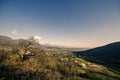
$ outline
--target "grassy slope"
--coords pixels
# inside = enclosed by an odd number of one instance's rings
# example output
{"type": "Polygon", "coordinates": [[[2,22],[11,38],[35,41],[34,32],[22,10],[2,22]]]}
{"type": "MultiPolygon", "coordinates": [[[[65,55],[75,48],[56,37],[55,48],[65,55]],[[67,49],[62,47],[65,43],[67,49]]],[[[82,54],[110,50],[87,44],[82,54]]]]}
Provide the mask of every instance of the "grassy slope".
{"type": "Polygon", "coordinates": [[[120,42],[116,42],[116,43],[109,44],[101,47],[96,48],[81,52],[77,52],[74,54],[81,55],[85,58],[93,62],[99,63],[108,67],[112,69],[118,73],[120,72],[120,64],[119,66],[120,62],[120,42]]]}
{"type": "Polygon", "coordinates": [[[10,47],[4,50],[5,47],[0,47],[0,80],[40,80],[38,79],[43,80],[111,80],[118,80],[120,79],[120,75],[117,74],[109,70],[105,67],[104,66],[95,64],[87,61],[81,58],[78,58],[72,55],[71,52],[65,50],[61,51],[51,50],[53,51],[37,49],[35,50],[36,54],[36,56],[32,57],[31,58],[26,60],[22,62],[21,62],[17,53],[13,53],[13,51],[14,50],[8,49],[12,47],[10,47]],[[81,67],[80,68],[79,63],[83,63],[87,66],[85,67],[81,67]],[[76,60],[77,62],[77,63],[75,62],[76,60]]]}

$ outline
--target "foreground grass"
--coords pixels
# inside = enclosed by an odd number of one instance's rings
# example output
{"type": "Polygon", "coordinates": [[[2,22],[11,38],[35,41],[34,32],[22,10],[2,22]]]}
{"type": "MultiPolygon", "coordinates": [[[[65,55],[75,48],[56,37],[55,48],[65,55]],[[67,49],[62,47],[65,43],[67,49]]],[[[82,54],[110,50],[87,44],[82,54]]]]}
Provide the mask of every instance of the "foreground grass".
{"type": "Polygon", "coordinates": [[[36,56],[30,57],[30,58],[23,61],[21,61],[19,57],[16,52],[15,54],[14,51],[16,49],[12,49],[10,46],[11,49],[5,50],[2,47],[0,50],[0,80],[118,80],[120,79],[120,75],[113,72],[109,70],[105,67],[104,66],[95,64],[87,61],[81,58],[78,58],[73,55],[72,54],[70,51],[65,50],[61,51],[57,51],[55,50],[49,51],[42,49],[36,49],[34,50],[36,54],[34,55],[36,56]],[[81,62],[83,64],[85,64],[85,66],[80,66],[81,62]]]}

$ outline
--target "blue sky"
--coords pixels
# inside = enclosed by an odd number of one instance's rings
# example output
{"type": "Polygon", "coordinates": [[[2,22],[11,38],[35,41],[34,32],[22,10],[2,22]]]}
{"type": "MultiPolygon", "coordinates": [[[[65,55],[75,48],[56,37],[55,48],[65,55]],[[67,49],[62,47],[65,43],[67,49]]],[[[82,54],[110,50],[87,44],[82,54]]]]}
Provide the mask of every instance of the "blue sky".
{"type": "Polygon", "coordinates": [[[55,45],[61,45],[69,47],[94,47],[98,46],[112,42],[119,41],[120,39],[120,1],[118,0],[0,0],[0,34],[3,35],[7,35],[13,38],[27,38],[32,35],[36,35],[41,37],[41,43],[47,43],[55,45]]]}

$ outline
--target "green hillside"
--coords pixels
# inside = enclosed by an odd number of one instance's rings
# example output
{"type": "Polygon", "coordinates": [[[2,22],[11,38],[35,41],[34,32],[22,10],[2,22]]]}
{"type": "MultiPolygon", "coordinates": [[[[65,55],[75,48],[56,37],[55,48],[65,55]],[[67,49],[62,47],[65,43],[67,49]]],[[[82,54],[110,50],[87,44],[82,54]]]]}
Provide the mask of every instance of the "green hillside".
{"type": "Polygon", "coordinates": [[[114,43],[113,43],[103,46],[88,50],[84,51],[76,52],[74,53],[78,56],[80,56],[90,61],[98,63],[106,66],[112,69],[113,70],[118,71],[116,72],[120,72],[120,64],[119,66],[120,62],[120,42],[116,42],[114,43]]]}
{"type": "Polygon", "coordinates": [[[24,53],[26,48],[20,47],[22,46],[10,47],[0,46],[0,80],[118,80],[120,79],[120,75],[117,74],[111,71],[110,71],[105,67],[101,65],[95,64],[87,61],[81,58],[76,57],[69,51],[64,50],[62,51],[57,51],[52,49],[51,51],[46,49],[36,48],[31,48],[28,50],[33,51],[31,52],[35,54],[33,55],[27,55],[29,54],[22,55],[25,57],[21,59],[20,54],[21,56],[23,52],[24,53]]]}
{"type": "Polygon", "coordinates": [[[22,39],[14,40],[8,37],[4,36],[0,36],[0,80],[120,80],[120,75],[114,71],[109,69],[109,68],[102,66],[104,65],[100,65],[84,60],[86,59],[80,58],[75,56],[72,52],[80,49],[67,48],[49,47],[44,47],[44,46],[31,41],[22,39]]]}

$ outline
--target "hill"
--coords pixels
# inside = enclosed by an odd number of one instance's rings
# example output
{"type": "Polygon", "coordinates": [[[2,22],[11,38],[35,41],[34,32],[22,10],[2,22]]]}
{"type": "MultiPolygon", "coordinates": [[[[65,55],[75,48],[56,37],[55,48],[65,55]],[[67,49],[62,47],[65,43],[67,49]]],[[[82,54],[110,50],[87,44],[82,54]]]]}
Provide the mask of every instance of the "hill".
{"type": "Polygon", "coordinates": [[[43,49],[39,48],[32,49],[32,50],[35,55],[30,55],[27,53],[28,54],[24,57],[27,58],[21,61],[21,57],[17,54],[21,53],[22,48],[21,48],[18,46],[14,48],[11,46],[7,47],[3,46],[1,47],[0,48],[0,80],[118,80],[120,79],[120,75],[113,72],[109,70],[105,67],[104,66],[89,62],[81,58],[75,57],[77,56],[72,55],[72,53],[68,51],[47,51],[43,49]]]}
{"type": "Polygon", "coordinates": [[[117,73],[113,71],[102,65],[101,65],[87,61],[85,59],[77,57],[72,54],[72,50],[75,51],[80,49],[75,49],[69,48],[71,49],[66,48],[62,48],[51,46],[53,47],[48,46],[44,47],[44,46],[37,43],[36,42],[23,39],[17,39],[17,40],[9,38],[10,37],[4,36],[0,36],[1,37],[0,40],[0,80],[120,80],[120,75],[117,73]]]}
{"type": "Polygon", "coordinates": [[[88,50],[84,51],[74,52],[74,54],[77,54],[75,55],[80,56],[88,60],[102,64],[115,70],[120,72],[120,68],[119,70],[120,66],[119,63],[120,65],[120,42],[115,42],[104,46],[103,46],[88,50]]]}
{"type": "Polygon", "coordinates": [[[31,42],[31,46],[35,48],[43,48],[47,50],[54,50],[59,51],[63,50],[76,51],[80,51],[88,49],[86,48],[70,48],[58,46],[54,46],[49,44],[43,44],[43,45],[38,43],[33,40],[32,41],[28,39],[13,39],[9,37],[4,35],[0,35],[0,45],[5,46],[20,46],[24,44],[24,45],[29,43],[30,42],[31,42]]]}
{"type": "Polygon", "coordinates": [[[7,36],[0,35],[0,45],[10,45],[14,40],[11,38],[7,36]]]}
{"type": "Polygon", "coordinates": [[[33,41],[31,41],[27,39],[13,39],[7,36],[1,35],[0,36],[0,45],[5,46],[19,46],[26,45],[30,43],[31,46],[36,48],[40,47],[41,49],[42,47],[43,46],[38,43],[33,41]]]}

